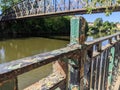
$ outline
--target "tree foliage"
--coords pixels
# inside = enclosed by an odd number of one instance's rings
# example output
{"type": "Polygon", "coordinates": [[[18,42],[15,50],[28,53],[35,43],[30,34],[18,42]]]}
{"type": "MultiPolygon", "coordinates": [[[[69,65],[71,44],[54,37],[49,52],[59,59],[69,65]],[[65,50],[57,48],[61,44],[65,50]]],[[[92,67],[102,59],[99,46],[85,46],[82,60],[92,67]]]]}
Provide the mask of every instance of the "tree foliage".
{"type": "Polygon", "coordinates": [[[94,21],[94,25],[89,27],[89,33],[88,31],[89,34],[94,33],[95,34],[99,32],[105,32],[106,33],[111,32],[115,32],[117,29],[116,23],[111,22],[107,21],[103,22],[102,18],[98,18],[94,21]]]}
{"type": "Polygon", "coordinates": [[[103,21],[102,18],[97,18],[94,22],[94,26],[95,26],[99,27],[103,25],[103,21]]]}
{"type": "Polygon", "coordinates": [[[15,4],[23,0],[1,0],[0,3],[0,7],[2,11],[4,11],[15,4]]]}
{"type": "Polygon", "coordinates": [[[15,21],[10,22],[1,24],[0,28],[0,32],[3,36],[8,35],[8,36],[11,35],[17,35],[15,36],[21,35],[28,36],[26,35],[33,36],[43,36],[58,35],[69,35],[70,31],[70,17],[66,17],[62,16],[60,17],[51,17],[47,18],[27,19],[15,21]]]}

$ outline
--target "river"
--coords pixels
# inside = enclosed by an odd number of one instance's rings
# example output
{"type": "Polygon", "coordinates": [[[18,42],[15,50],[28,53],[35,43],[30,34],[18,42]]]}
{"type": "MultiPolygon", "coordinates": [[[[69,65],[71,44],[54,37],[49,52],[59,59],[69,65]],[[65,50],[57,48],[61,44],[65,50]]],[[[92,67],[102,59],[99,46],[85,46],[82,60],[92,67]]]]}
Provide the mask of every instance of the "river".
{"type": "MultiPolygon", "coordinates": [[[[0,63],[3,63],[8,62],[22,58],[33,55],[37,54],[42,53],[53,50],[64,47],[69,43],[69,41],[54,39],[43,38],[37,37],[35,37],[31,38],[33,37],[29,38],[15,39],[6,40],[2,41],[0,41],[0,63]]],[[[48,65],[43,66],[39,68],[35,69],[31,71],[18,76],[18,82],[19,90],[24,90],[22,89],[34,83],[42,78],[43,78],[49,75],[52,71],[52,64],[48,64],[48,65]]]]}

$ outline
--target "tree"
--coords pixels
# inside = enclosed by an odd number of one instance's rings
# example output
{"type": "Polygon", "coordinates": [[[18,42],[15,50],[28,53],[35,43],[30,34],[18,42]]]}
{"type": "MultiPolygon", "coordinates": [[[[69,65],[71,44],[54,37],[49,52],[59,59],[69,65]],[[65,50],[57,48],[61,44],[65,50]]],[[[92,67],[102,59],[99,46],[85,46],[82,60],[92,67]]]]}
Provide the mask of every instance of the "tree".
{"type": "Polygon", "coordinates": [[[4,11],[15,4],[21,1],[22,0],[1,0],[0,3],[0,7],[2,11],[4,11]]]}
{"type": "Polygon", "coordinates": [[[103,21],[102,18],[97,18],[94,22],[94,26],[98,28],[103,25],[103,21]]]}

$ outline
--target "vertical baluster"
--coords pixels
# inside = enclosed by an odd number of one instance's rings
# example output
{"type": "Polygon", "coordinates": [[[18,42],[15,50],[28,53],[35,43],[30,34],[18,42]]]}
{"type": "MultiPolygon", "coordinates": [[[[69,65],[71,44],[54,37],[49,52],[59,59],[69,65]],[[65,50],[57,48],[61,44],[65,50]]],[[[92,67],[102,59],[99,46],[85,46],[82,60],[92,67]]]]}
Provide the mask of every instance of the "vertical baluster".
{"type": "Polygon", "coordinates": [[[2,82],[1,84],[0,82],[1,86],[0,84],[0,90],[18,90],[18,83],[17,76],[16,78],[2,82]]]}
{"type": "Polygon", "coordinates": [[[92,90],[92,87],[93,83],[92,85],[93,81],[93,68],[94,60],[95,59],[91,60],[90,70],[91,70],[90,78],[90,82],[89,86],[90,90],[92,90]]]}
{"type": "Polygon", "coordinates": [[[44,0],[44,13],[46,13],[46,0],[44,0]]]}
{"type": "Polygon", "coordinates": [[[56,0],[53,1],[55,1],[54,6],[55,4],[54,8],[55,6],[55,13],[57,10],[56,6],[57,4],[56,0]]]}
{"type": "MultiPolygon", "coordinates": [[[[112,78],[112,71],[114,64],[113,63],[114,61],[115,49],[116,48],[112,47],[110,49],[109,61],[108,74],[108,79],[107,88],[108,90],[111,84],[112,78]]],[[[110,38],[109,41],[110,44],[112,44],[112,38],[110,38]]]]}
{"type": "Polygon", "coordinates": [[[80,1],[78,0],[77,5],[77,9],[79,9],[79,5],[80,1]]]}
{"type": "Polygon", "coordinates": [[[93,84],[92,78],[93,80],[93,69],[94,59],[92,58],[93,54],[93,45],[88,51],[88,56],[90,60],[90,73],[89,77],[90,75],[89,80],[89,84],[88,82],[89,86],[88,84],[89,89],[92,89],[92,84],[93,86],[92,82],[93,84]]]}
{"type": "Polygon", "coordinates": [[[119,43],[118,38],[119,37],[115,36],[115,39],[117,42],[114,46],[115,46],[115,58],[114,63],[114,67],[117,67],[118,64],[118,41],[119,43]]]}
{"type": "Polygon", "coordinates": [[[70,10],[71,2],[70,0],[69,1],[69,5],[68,10],[70,10]]]}
{"type": "Polygon", "coordinates": [[[103,62],[104,66],[103,64],[103,71],[102,78],[103,76],[102,81],[101,83],[102,85],[101,88],[102,86],[101,90],[105,90],[105,73],[107,72],[106,69],[108,57],[108,50],[106,50],[105,53],[105,58],[103,62]]]}
{"type": "Polygon", "coordinates": [[[118,45],[118,63],[120,63],[120,34],[118,37],[118,42],[119,40],[118,45]]]}
{"type": "Polygon", "coordinates": [[[92,74],[93,72],[92,77],[92,89],[94,89],[95,75],[96,77],[95,73],[96,74],[95,70],[96,71],[95,69],[96,65],[96,58],[94,58],[93,61],[93,69],[92,74]]]}
{"type": "Polygon", "coordinates": [[[103,53],[102,55],[101,50],[102,44],[101,46],[102,42],[101,42],[97,44],[97,51],[101,53],[99,57],[98,55],[98,61],[99,65],[98,63],[97,76],[97,80],[98,82],[96,84],[97,90],[100,90],[101,77],[101,72],[102,68],[101,70],[102,66],[102,63],[103,59],[102,61],[103,57],[103,53]]]}
{"type": "Polygon", "coordinates": [[[64,1],[64,11],[66,6],[65,5],[65,0],[64,1]]]}
{"type": "MultiPolygon", "coordinates": [[[[81,48],[82,52],[81,54],[79,50],[79,52],[78,55],[74,55],[78,57],[76,58],[72,58],[68,59],[68,64],[69,62],[68,67],[68,82],[67,80],[68,86],[68,90],[81,90],[79,89],[83,90],[83,86],[84,82],[83,84],[84,74],[84,64],[86,53],[86,51],[81,48]]],[[[72,45],[79,44],[83,45],[85,41],[85,28],[87,27],[84,27],[86,23],[85,19],[82,17],[75,17],[71,19],[71,31],[70,44],[72,45]]]]}
{"type": "Polygon", "coordinates": [[[98,74],[97,76],[98,73],[97,70],[98,64],[98,60],[99,58],[97,56],[95,62],[94,60],[95,66],[94,70],[95,68],[94,75],[95,73],[94,82],[94,90],[96,90],[96,83],[98,82],[97,79],[98,74]]]}
{"type": "Polygon", "coordinates": [[[100,90],[104,90],[102,88],[104,81],[105,76],[104,75],[104,71],[106,64],[106,57],[107,59],[106,55],[107,57],[106,51],[107,50],[103,51],[102,55],[103,54],[102,62],[101,73],[101,79],[100,86],[100,90]]]}

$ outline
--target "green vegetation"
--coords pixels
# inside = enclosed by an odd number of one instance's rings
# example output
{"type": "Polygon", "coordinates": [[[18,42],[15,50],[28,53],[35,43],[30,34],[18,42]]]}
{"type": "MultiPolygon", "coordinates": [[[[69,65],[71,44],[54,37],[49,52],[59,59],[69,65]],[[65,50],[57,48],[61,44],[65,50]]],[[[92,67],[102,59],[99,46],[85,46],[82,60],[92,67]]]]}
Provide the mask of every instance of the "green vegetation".
{"type": "Polygon", "coordinates": [[[45,18],[41,18],[27,19],[15,21],[11,21],[4,23],[0,24],[0,36],[3,37],[3,36],[10,37],[15,36],[13,37],[20,36],[43,36],[58,35],[68,35],[70,31],[70,17],[66,17],[60,16],[62,17],[57,17],[45,18]]]}
{"type": "Polygon", "coordinates": [[[89,35],[94,34],[100,33],[104,33],[108,34],[116,32],[118,30],[116,24],[116,23],[111,22],[107,21],[103,22],[102,18],[98,18],[94,21],[93,26],[89,26],[89,30],[88,33],[89,35]]]}
{"type": "Polygon", "coordinates": [[[0,7],[3,12],[5,10],[17,3],[23,0],[1,0],[0,3],[0,7]]]}
{"type": "MultiPolygon", "coordinates": [[[[36,18],[32,19],[16,20],[3,23],[0,24],[0,37],[16,37],[20,36],[21,37],[26,36],[24,37],[29,36],[43,36],[58,35],[68,35],[70,31],[70,18],[69,16],[65,17],[61,16],[60,17],[56,17],[44,18],[36,18]]],[[[5,11],[8,7],[12,6],[17,3],[23,0],[1,0],[0,3],[1,3],[0,6],[1,9],[4,13],[4,9],[5,11]]]]}

